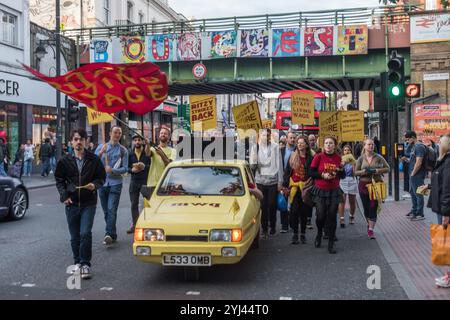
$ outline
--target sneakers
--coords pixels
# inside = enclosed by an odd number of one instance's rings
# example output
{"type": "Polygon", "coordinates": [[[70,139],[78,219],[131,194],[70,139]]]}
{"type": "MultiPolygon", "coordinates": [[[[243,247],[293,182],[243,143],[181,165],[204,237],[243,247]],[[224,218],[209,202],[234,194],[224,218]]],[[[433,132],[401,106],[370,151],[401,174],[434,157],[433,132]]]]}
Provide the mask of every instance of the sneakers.
{"type": "Polygon", "coordinates": [[[114,241],[111,236],[107,235],[104,238],[103,243],[104,245],[109,246],[114,242],[114,241]]]}
{"type": "Polygon", "coordinates": [[[78,272],[80,272],[81,266],[81,264],[77,264],[70,266],[73,268],[70,270],[70,274],[74,274],[78,272]]]}
{"type": "Polygon", "coordinates": [[[82,272],[80,272],[82,280],[83,279],[91,279],[90,267],[86,265],[83,265],[80,270],[82,272]]]}
{"type": "Polygon", "coordinates": [[[442,287],[449,288],[450,286],[450,274],[447,274],[442,277],[438,278],[435,278],[435,282],[437,286],[442,287]]]}
{"type": "Polygon", "coordinates": [[[374,232],[374,231],[369,229],[368,232],[368,238],[371,239],[376,239],[374,232]]]}
{"type": "Polygon", "coordinates": [[[281,228],[280,233],[288,233],[288,229],[282,229],[281,228]]]}
{"type": "Polygon", "coordinates": [[[407,218],[409,218],[413,217],[413,213],[412,212],[408,212],[406,215],[407,218]]]}
{"type": "Polygon", "coordinates": [[[418,221],[423,220],[426,218],[422,215],[418,215],[416,216],[412,216],[410,220],[411,221],[418,221]]]}

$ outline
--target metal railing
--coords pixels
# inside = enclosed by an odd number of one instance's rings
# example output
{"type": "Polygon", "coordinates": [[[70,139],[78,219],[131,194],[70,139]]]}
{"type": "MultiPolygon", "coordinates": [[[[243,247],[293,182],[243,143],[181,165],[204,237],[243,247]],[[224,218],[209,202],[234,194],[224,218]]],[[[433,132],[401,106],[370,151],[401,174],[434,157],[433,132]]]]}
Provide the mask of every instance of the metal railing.
{"type": "Polygon", "coordinates": [[[234,17],[202,19],[198,20],[166,22],[160,22],[140,24],[129,24],[126,31],[123,30],[124,25],[118,26],[111,26],[64,30],[63,35],[72,38],[79,36],[81,42],[85,42],[97,37],[107,37],[123,35],[144,35],[170,33],[203,32],[250,29],[267,28],[312,27],[339,25],[364,25],[373,26],[391,24],[402,24],[409,23],[409,13],[419,11],[423,11],[423,5],[398,5],[396,6],[388,6],[315,11],[311,11],[277,14],[258,15],[234,17]]]}

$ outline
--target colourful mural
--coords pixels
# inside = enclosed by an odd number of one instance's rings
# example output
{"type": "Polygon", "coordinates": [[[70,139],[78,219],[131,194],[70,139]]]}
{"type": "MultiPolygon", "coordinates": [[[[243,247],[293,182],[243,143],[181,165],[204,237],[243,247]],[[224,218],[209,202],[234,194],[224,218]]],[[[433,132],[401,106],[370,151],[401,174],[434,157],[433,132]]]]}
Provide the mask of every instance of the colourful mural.
{"type": "Polygon", "coordinates": [[[223,58],[236,57],[237,47],[237,31],[225,31],[223,32],[211,32],[211,49],[210,54],[211,58],[223,58]]]}
{"type": "Polygon", "coordinates": [[[121,56],[122,63],[135,63],[144,62],[146,57],[145,38],[137,36],[138,37],[121,37],[120,42],[122,46],[122,58],[121,56]]]}
{"type": "Polygon", "coordinates": [[[273,29],[272,48],[272,57],[296,57],[300,56],[300,39],[301,37],[300,32],[301,32],[300,28],[285,28],[281,29],[273,29]]]}
{"type": "Polygon", "coordinates": [[[182,34],[178,35],[177,48],[177,57],[178,61],[182,61],[201,60],[201,35],[198,33],[188,33],[186,34],[182,34]]]}
{"type": "Polygon", "coordinates": [[[91,41],[90,52],[90,62],[112,62],[112,44],[110,39],[92,39],[91,41]]]}
{"type": "Polygon", "coordinates": [[[148,37],[148,51],[147,60],[153,62],[161,62],[174,61],[175,55],[176,36],[171,34],[166,34],[164,35],[153,35],[148,37]]]}
{"type": "Polygon", "coordinates": [[[351,55],[368,54],[368,29],[366,25],[361,25],[359,26],[339,26],[338,28],[337,55],[351,55]]]}
{"type": "Polygon", "coordinates": [[[304,38],[304,47],[305,45],[304,54],[306,56],[327,56],[333,54],[333,42],[334,34],[333,27],[312,27],[305,29],[304,38]]]}
{"type": "Polygon", "coordinates": [[[263,29],[254,29],[250,30],[241,30],[240,57],[268,57],[269,53],[269,30],[263,29]]]}

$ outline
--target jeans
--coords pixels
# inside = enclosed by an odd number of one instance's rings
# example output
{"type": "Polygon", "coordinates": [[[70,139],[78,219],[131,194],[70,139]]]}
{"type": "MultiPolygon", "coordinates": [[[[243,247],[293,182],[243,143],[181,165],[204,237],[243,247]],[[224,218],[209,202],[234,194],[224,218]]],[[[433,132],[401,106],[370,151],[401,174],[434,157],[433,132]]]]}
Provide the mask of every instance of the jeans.
{"type": "Polygon", "coordinates": [[[6,177],[7,175],[6,171],[5,173],[4,163],[0,163],[0,176],[6,177]]]}
{"type": "Polygon", "coordinates": [[[121,193],[122,188],[122,184],[111,186],[105,186],[99,189],[99,195],[102,207],[104,214],[106,224],[105,235],[111,236],[112,240],[117,240],[116,224],[117,218],[117,214],[121,193]]]}
{"type": "Polygon", "coordinates": [[[50,172],[50,158],[47,157],[42,159],[42,163],[41,176],[48,176],[50,172]]]}
{"type": "Polygon", "coordinates": [[[134,228],[139,217],[139,209],[140,191],[140,186],[146,183],[138,183],[131,181],[130,185],[129,190],[131,205],[132,225],[134,228]]]}
{"type": "Polygon", "coordinates": [[[268,230],[270,221],[270,230],[276,230],[276,218],[277,204],[278,186],[277,184],[268,186],[259,184],[257,184],[258,189],[263,193],[264,198],[261,204],[262,210],[262,215],[261,220],[262,230],[265,234],[268,230]]]}
{"type": "Polygon", "coordinates": [[[443,219],[442,215],[438,214],[437,215],[437,224],[442,225],[442,221],[443,219]]]}
{"type": "Polygon", "coordinates": [[[411,211],[414,217],[415,216],[424,216],[424,196],[416,193],[417,188],[420,186],[424,185],[424,181],[425,177],[424,174],[419,173],[412,177],[410,177],[410,191],[412,203],[412,207],[411,211]]]}
{"type": "Polygon", "coordinates": [[[24,175],[26,176],[30,174],[31,174],[32,170],[32,165],[33,159],[29,159],[24,162],[24,175]]]}
{"type": "Polygon", "coordinates": [[[50,160],[50,170],[54,172],[56,171],[56,163],[57,165],[56,157],[51,157],[50,160]]]}
{"type": "Polygon", "coordinates": [[[71,246],[74,260],[74,264],[78,264],[91,266],[92,248],[92,230],[96,208],[95,206],[88,207],[66,206],[66,213],[67,221],[71,238],[71,246]]]}

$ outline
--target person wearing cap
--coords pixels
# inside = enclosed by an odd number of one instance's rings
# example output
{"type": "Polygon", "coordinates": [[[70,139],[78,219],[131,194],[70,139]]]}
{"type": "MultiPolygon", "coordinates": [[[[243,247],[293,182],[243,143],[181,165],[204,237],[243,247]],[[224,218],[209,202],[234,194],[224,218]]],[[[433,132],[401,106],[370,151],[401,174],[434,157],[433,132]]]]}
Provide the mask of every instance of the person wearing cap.
{"type": "Polygon", "coordinates": [[[132,223],[131,228],[126,232],[130,234],[134,233],[135,226],[139,216],[139,206],[140,190],[143,185],[146,185],[148,175],[151,162],[151,158],[147,155],[149,152],[145,150],[146,146],[141,136],[137,134],[132,136],[133,143],[133,147],[132,152],[129,153],[128,169],[128,173],[131,174],[131,179],[129,189],[131,208],[132,223]]]}

